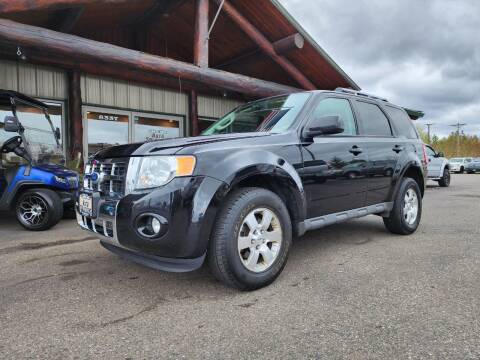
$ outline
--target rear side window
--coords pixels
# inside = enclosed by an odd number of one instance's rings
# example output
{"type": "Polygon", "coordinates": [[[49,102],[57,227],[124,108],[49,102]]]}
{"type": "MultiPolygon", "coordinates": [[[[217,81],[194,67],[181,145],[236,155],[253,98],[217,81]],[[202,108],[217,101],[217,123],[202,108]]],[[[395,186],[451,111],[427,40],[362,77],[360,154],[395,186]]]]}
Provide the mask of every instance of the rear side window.
{"type": "Polygon", "coordinates": [[[356,107],[360,117],[360,121],[362,125],[363,135],[382,136],[391,136],[392,134],[390,126],[387,118],[378,106],[374,104],[360,101],[356,101],[356,107]]]}
{"type": "Polygon", "coordinates": [[[392,124],[396,131],[399,136],[403,136],[410,139],[417,139],[417,134],[411,119],[408,116],[403,110],[390,106],[385,106],[385,109],[391,120],[393,124],[392,124]]]}
{"type": "Polygon", "coordinates": [[[349,101],[345,99],[337,98],[327,98],[320,101],[314,111],[314,117],[329,116],[334,115],[338,116],[342,119],[344,126],[344,132],[338,135],[356,135],[356,126],[355,121],[351,107],[349,101]]]}

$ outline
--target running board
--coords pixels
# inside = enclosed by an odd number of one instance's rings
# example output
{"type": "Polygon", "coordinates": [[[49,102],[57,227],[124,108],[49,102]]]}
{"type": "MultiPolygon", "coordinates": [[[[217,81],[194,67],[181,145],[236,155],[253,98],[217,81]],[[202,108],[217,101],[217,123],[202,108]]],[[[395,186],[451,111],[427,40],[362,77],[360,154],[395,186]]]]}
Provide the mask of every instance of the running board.
{"type": "Polygon", "coordinates": [[[393,207],[394,202],[386,202],[378,204],[372,205],[364,207],[340,212],[309,219],[306,219],[300,229],[303,227],[304,232],[311,230],[318,229],[330,225],[338,223],[352,219],[362,217],[367,215],[376,214],[384,216],[388,216],[393,207]]]}

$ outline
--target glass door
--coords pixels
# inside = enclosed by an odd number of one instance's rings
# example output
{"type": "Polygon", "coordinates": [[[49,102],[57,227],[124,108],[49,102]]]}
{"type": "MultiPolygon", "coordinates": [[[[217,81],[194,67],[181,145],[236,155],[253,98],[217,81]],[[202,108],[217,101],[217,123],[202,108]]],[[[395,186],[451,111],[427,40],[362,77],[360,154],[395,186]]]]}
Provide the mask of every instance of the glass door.
{"type": "Polygon", "coordinates": [[[134,142],[145,142],[159,140],[167,138],[173,138],[183,136],[183,117],[179,116],[165,115],[146,113],[134,112],[132,115],[134,125],[133,128],[133,133],[132,137],[134,142]]]}
{"type": "Polygon", "coordinates": [[[86,144],[84,144],[85,154],[85,159],[102,149],[117,145],[127,144],[129,141],[129,125],[131,116],[131,112],[117,110],[89,107],[84,107],[83,111],[84,127],[84,137],[86,144]]]}

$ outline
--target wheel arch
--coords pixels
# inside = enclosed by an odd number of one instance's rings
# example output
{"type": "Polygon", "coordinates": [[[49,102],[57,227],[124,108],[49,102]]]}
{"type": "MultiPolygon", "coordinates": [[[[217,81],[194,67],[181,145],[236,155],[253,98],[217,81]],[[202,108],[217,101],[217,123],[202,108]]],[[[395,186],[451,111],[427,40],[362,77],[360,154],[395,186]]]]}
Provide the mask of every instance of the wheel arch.
{"type": "Polygon", "coordinates": [[[412,178],[415,182],[416,181],[420,189],[421,195],[423,199],[425,191],[425,181],[424,174],[421,167],[416,164],[408,164],[404,169],[396,184],[395,189],[392,195],[391,199],[394,199],[399,189],[402,179],[406,177],[412,178]]]}
{"type": "Polygon", "coordinates": [[[299,232],[298,225],[305,219],[306,213],[306,200],[302,182],[294,166],[281,157],[267,150],[244,150],[229,155],[216,165],[211,172],[218,178],[226,184],[226,189],[220,189],[216,197],[218,202],[219,195],[223,199],[230,194],[233,190],[243,187],[258,187],[267,189],[279,195],[284,202],[289,212],[292,222],[292,226],[295,235],[299,232]]]}

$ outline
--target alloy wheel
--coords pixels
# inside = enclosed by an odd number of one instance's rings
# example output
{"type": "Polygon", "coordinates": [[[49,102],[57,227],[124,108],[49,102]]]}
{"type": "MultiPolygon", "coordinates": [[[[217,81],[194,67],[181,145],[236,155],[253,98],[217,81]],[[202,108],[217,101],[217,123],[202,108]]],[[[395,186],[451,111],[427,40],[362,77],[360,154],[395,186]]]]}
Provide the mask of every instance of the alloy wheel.
{"type": "Polygon", "coordinates": [[[265,208],[257,208],[250,212],[243,220],[238,236],[238,253],[244,267],[253,272],[257,273],[265,271],[271,267],[279,255],[282,241],[282,230],[278,216],[272,210],[265,208]]]}
{"type": "Polygon", "coordinates": [[[417,218],[419,207],[418,197],[415,191],[411,188],[409,188],[405,194],[404,201],[403,215],[405,220],[407,224],[412,225],[414,224],[417,219],[417,218]]]}
{"type": "Polygon", "coordinates": [[[19,213],[23,221],[27,224],[33,226],[40,225],[46,220],[47,216],[48,208],[47,204],[43,198],[37,195],[29,195],[24,198],[19,205],[19,213]]]}

